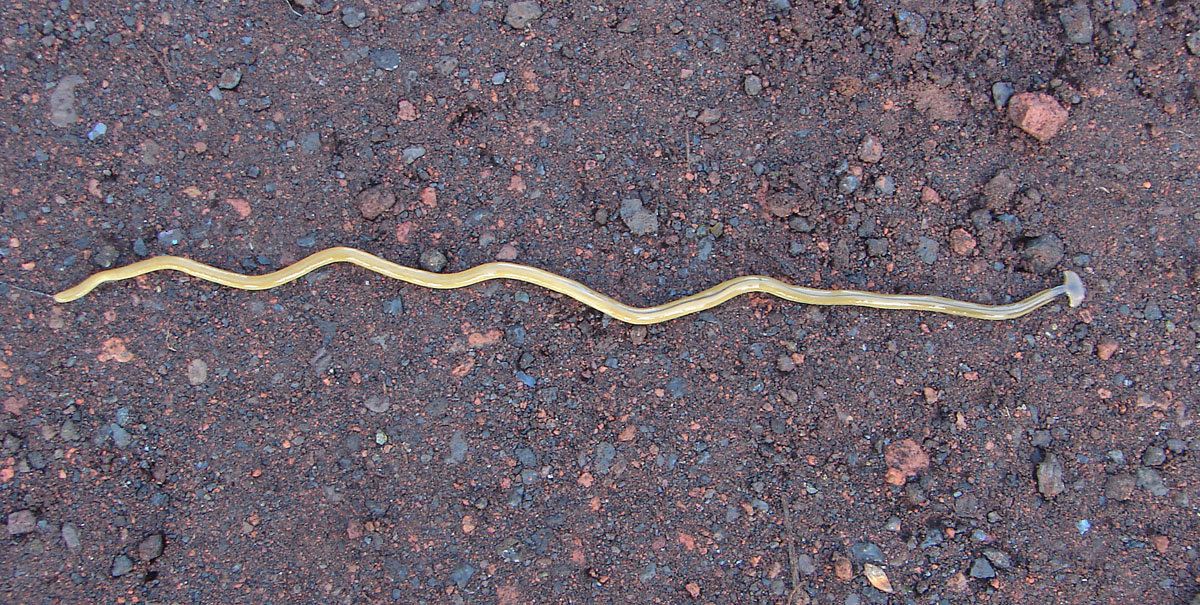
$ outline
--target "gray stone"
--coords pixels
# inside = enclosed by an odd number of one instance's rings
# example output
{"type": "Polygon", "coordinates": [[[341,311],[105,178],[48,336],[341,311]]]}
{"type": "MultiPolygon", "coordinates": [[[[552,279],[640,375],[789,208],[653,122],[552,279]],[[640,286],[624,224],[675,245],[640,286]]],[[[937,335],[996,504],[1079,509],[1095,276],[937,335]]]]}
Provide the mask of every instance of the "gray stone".
{"type": "Polygon", "coordinates": [[[1142,467],[1137,470],[1136,477],[1137,486],[1141,487],[1154,496],[1159,497],[1167,495],[1169,491],[1166,487],[1160,473],[1156,470],[1150,468],[1142,467]]]}
{"type": "Polygon", "coordinates": [[[1185,40],[1187,49],[1194,55],[1200,56],[1200,30],[1197,30],[1186,35],[1185,40]]]}
{"type": "Polygon", "coordinates": [[[636,198],[622,200],[619,213],[622,220],[634,235],[645,235],[657,232],[659,224],[657,215],[643,207],[641,200],[636,198]]]}
{"type": "Polygon", "coordinates": [[[1007,570],[1012,567],[1011,557],[1006,553],[997,549],[985,549],[982,553],[992,565],[998,568],[1007,570]]]}
{"type": "Polygon", "coordinates": [[[1053,270],[1064,257],[1063,243],[1055,234],[1047,234],[1026,242],[1021,252],[1024,267],[1035,273],[1047,273],[1053,270]]]}
{"type": "Polygon", "coordinates": [[[806,217],[796,216],[789,219],[788,224],[792,230],[803,233],[810,233],[815,229],[808,220],[806,217]]]}
{"type": "Polygon", "coordinates": [[[412,146],[403,150],[402,155],[402,161],[404,165],[411,165],[418,159],[424,156],[426,152],[425,148],[421,146],[412,146]]]}
{"type": "Polygon", "coordinates": [[[1038,465],[1037,472],[1038,490],[1045,498],[1051,498],[1061,493],[1065,490],[1065,485],[1063,479],[1063,469],[1060,459],[1052,453],[1047,455],[1044,461],[1038,465]]]}
{"type": "Polygon", "coordinates": [[[799,571],[805,575],[811,575],[816,572],[817,569],[814,561],[810,555],[806,554],[802,554],[797,557],[796,565],[799,571]]]}
{"type": "Polygon", "coordinates": [[[429,7],[429,0],[413,0],[403,5],[401,12],[404,14],[414,14],[423,11],[429,7]]]}
{"type": "Polygon", "coordinates": [[[140,542],[138,548],[138,554],[140,559],[144,562],[152,561],[157,558],[163,553],[164,547],[164,538],[162,533],[153,533],[140,542]]]}
{"type": "Polygon", "coordinates": [[[873,543],[865,542],[860,542],[851,545],[849,550],[852,560],[860,563],[867,562],[881,564],[885,563],[884,555],[879,546],[873,543]]]}
{"type": "Polygon", "coordinates": [[[1015,89],[1012,83],[1008,82],[995,82],[992,87],[992,94],[995,105],[998,109],[1004,108],[1007,104],[1009,100],[1015,93],[1015,89]]]}
{"type": "Polygon", "coordinates": [[[932,264],[936,262],[938,257],[939,244],[936,241],[926,237],[919,237],[916,253],[919,259],[926,264],[932,264]]]}
{"type": "Polygon", "coordinates": [[[386,302],[384,309],[389,315],[396,316],[402,314],[404,309],[402,297],[397,296],[391,300],[386,302]]]}
{"type": "Polygon", "coordinates": [[[754,97],[759,95],[763,90],[763,84],[760,77],[752,74],[746,77],[743,82],[743,89],[748,96],[754,97]]]}
{"type": "Polygon", "coordinates": [[[464,432],[460,430],[455,432],[452,436],[450,443],[450,452],[445,461],[448,464],[459,464],[465,461],[468,447],[464,432]]]}
{"type": "Polygon", "coordinates": [[[129,557],[123,554],[113,558],[110,570],[111,576],[115,578],[123,576],[131,571],[134,566],[134,561],[129,557]]]}
{"type": "Polygon", "coordinates": [[[475,568],[468,564],[464,564],[456,569],[450,574],[450,578],[457,586],[460,590],[464,589],[467,584],[475,572],[475,568]]]}
{"type": "Polygon", "coordinates": [[[895,17],[898,33],[906,38],[922,39],[927,30],[927,23],[925,18],[918,13],[903,10],[897,12],[895,17]]]}
{"type": "Polygon", "coordinates": [[[58,127],[63,128],[73,125],[78,118],[75,106],[76,99],[75,94],[75,88],[85,83],[84,79],[77,75],[68,75],[59,80],[50,96],[51,123],[58,127]]]}
{"type": "Polygon", "coordinates": [[[871,238],[866,241],[866,249],[868,256],[875,257],[887,255],[889,244],[888,240],[879,238],[871,238]]]}
{"type": "Polygon", "coordinates": [[[861,179],[855,175],[846,174],[841,177],[838,188],[841,193],[848,195],[856,191],[861,185],[861,179]]]}
{"type": "Polygon", "coordinates": [[[130,445],[133,437],[124,428],[114,422],[110,427],[111,429],[111,435],[115,444],[120,448],[124,448],[130,445]]]}
{"type": "Polygon", "coordinates": [[[1093,41],[1094,28],[1090,12],[1086,4],[1080,3],[1059,10],[1059,19],[1069,40],[1077,44],[1087,44],[1093,41]]]}
{"type": "Polygon", "coordinates": [[[537,466],[537,458],[531,448],[525,447],[516,448],[515,452],[518,462],[527,468],[533,468],[537,466]]]}
{"type": "Polygon", "coordinates": [[[376,49],[370,51],[369,56],[373,64],[378,68],[387,71],[392,71],[398,68],[400,64],[400,57],[397,51],[390,49],[376,49]]]}
{"type": "Polygon", "coordinates": [[[37,519],[32,510],[25,509],[13,512],[8,515],[7,520],[7,531],[10,536],[19,535],[29,533],[35,530],[37,525],[37,519]]]}
{"type": "Polygon", "coordinates": [[[615,447],[611,444],[606,442],[602,442],[597,445],[595,449],[595,455],[596,457],[594,467],[596,472],[602,475],[606,474],[610,471],[610,467],[616,455],[615,447]]]}
{"type": "Polygon", "coordinates": [[[1166,460],[1166,452],[1162,447],[1156,446],[1149,446],[1144,452],[1142,458],[1142,464],[1146,466],[1155,467],[1161,466],[1166,460]]]}
{"type": "Polygon", "coordinates": [[[62,424],[59,432],[62,438],[68,441],[75,442],[80,440],[81,436],[75,423],[72,419],[67,419],[62,424]]]}
{"type": "Polygon", "coordinates": [[[218,80],[217,85],[220,89],[229,90],[235,89],[240,83],[242,76],[240,69],[236,68],[229,68],[224,70],[218,80]]]}
{"type": "Polygon", "coordinates": [[[543,10],[537,2],[531,1],[521,1],[510,4],[507,9],[505,17],[505,22],[514,29],[522,29],[543,15],[543,10]]]}
{"type": "Polygon", "coordinates": [[[646,584],[652,581],[657,574],[657,565],[653,562],[649,562],[639,574],[639,581],[646,584]]]}
{"type": "Polygon", "coordinates": [[[61,530],[61,536],[64,543],[70,551],[78,551],[81,546],[81,536],[79,528],[74,523],[65,523],[61,530]]]}
{"type": "Polygon", "coordinates": [[[302,152],[306,154],[314,154],[319,151],[321,145],[319,132],[312,131],[302,135],[301,139],[299,144],[302,152]]]}
{"type": "Polygon", "coordinates": [[[366,15],[361,9],[351,6],[346,6],[342,8],[342,21],[344,25],[352,29],[360,27],[364,22],[366,15]]]}
{"type": "Polygon", "coordinates": [[[1146,320],[1157,321],[1163,319],[1164,315],[1160,307],[1155,301],[1151,300],[1145,304],[1143,313],[1146,320]]]}
{"type": "Polygon", "coordinates": [[[379,394],[372,394],[365,399],[364,404],[371,412],[378,413],[382,413],[387,412],[390,407],[390,401],[386,396],[379,394]]]}
{"type": "Polygon", "coordinates": [[[207,379],[208,367],[206,362],[200,359],[193,359],[189,364],[187,368],[187,377],[190,384],[196,386],[203,384],[207,379]]]}
{"type": "Polygon", "coordinates": [[[111,268],[115,263],[120,254],[114,245],[106,243],[101,245],[96,251],[91,260],[93,264],[103,269],[111,268]]]}
{"type": "Polygon", "coordinates": [[[158,233],[156,238],[159,245],[166,247],[170,247],[180,244],[184,239],[184,235],[181,229],[171,229],[158,233]]]}
{"type": "Polygon", "coordinates": [[[1106,482],[1104,488],[1104,495],[1106,499],[1121,501],[1128,501],[1132,496],[1133,491],[1136,486],[1136,481],[1134,477],[1127,473],[1114,475],[1109,477],[1106,482]]]}
{"type": "Polygon", "coordinates": [[[427,249],[420,254],[419,262],[422,268],[428,271],[435,272],[440,272],[446,265],[448,261],[446,257],[441,251],[434,249],[427,249]]]}
{"type": "Polygon", "coordinates": [[[971,567],[970,574],[972,578],[981,579],[990,579],[996,577],[996,573],[990,562],[985,557],[977,557],[971,567]]]}
{"type": "Polygon", "coordinates": [[[458,59],[452,56],[441,56],[435,64],[435,68],[441,76],[450,76],[457,70],[459,63],[458,59]]]}

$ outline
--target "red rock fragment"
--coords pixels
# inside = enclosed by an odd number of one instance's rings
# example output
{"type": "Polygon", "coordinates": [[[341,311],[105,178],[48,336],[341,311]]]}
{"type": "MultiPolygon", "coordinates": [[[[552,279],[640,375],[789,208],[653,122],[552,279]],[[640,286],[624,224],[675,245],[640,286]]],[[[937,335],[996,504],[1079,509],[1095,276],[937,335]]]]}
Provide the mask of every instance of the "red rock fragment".
{"type": "Polygon", "coordinates": [[[1054,136],[1066,122],[1068,118],[1068,111],[1057,102],[1052,96],[1042,93],[1023,93],[1010,98],[1008,109],[1009,117],[1013,124],[1040,141],[1045,142],[1054,136]]]}
{"type": "Polygon", "coordinates": [[[905,439],[888,445],[885,451],[885,462],[889,468],[885,480],[892,485],[903,485],[910,478],[929,467],[930,458],[913,439],[905,439]]]}
{"type": "Polygon", "coordinates": [[[360,212],[365,219],[372,220],[377,218],[386,211],[393,207],[395,203],[395,195],[385,187],[381,186],[376,186],[361,192],[358,197],[360,212]]]}
{"type": "Polygon", "coordinates": [[[951,247],[954,253],[961,256],[969,255],[974,249],[977,243],[974,237],[968,232],[961,228],[956,228],[950,232],[950,239],[951,247]]]}

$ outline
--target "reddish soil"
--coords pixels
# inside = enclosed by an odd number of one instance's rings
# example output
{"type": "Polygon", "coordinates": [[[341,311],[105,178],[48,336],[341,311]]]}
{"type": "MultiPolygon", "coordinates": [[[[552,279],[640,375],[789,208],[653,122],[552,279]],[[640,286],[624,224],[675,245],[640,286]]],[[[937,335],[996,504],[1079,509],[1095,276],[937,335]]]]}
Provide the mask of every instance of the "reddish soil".
{"type": "Polygon", "coordinates": [[[0,596],[4,602],[398,602],[1189,603],[1200,579],[1200,440],[1197,435],[1200,225],[1200,9],[1192,2],[989,0],[938,2],[543,2],[540,12],[477,0],[232,2],[11,1],[0,8],[0,155],[6,164],[0,201],[0,501],[7,519],[0,596]],[[247,293],[168,273],[105,286],[78,302],[58,305],[46,297],[101,269],[168,253],[247,273],[264,273],[331,245],[354,246],[412,266],[439,260],[452,272],[500,258],[554,270],[634,305],[658,304],[743,274],[763,274],[814,287],[931,294],[1001,304],[1060,283],[1063,269],[1078,271],[1090,291],[1082,308],[1052,305],[1021,319],[996,323],[911,312],[809,307],[758,296],[648,329],[629,327],[539,288],[504,282],[434,292],[338,265],[276,290],[247,293]],[[1045,93],[1069,115],[1043,142],[1018,127],[1003,100],[1020,93],[1045,93]]]}

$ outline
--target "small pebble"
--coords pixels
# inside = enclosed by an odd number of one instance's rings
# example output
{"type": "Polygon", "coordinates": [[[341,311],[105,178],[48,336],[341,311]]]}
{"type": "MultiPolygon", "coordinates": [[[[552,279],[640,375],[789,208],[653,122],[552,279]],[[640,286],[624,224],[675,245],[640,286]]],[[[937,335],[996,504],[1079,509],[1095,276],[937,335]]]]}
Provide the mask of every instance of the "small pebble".
{"type": "Polygon", "coordinates": [[[81,536],[79,528],[74,523],[67,523],[62,526],[61,535],[64,543],[70,551],[77,551],[81,546],[81,536]]]}
{"type": "Polygon", "coordinates": [[[1050,273],[1060,262],[1064,256],[1063,245],[1060,239],[1054,234],[1048,234],[1033,239],[1026,243],[1022,249],[1021,254],[1025,268],[1035,273],[1050,273]]]}
{"type": "Polygon", "coordinates": [[[110,427],[111,431],[111,435],[115,444],[120,448],[124,448],[130,445],[132,440],[132,437],[128,431],[114,422],[110,427]]]}
{"type": "Polygon", "coordinates": [[[1142,467],[1137,470],[1136,477],[1136,483],[1152,495],[1158,497],[1165,496],[1169,492],[1164,483],[1161,474],[1156,470],[1146,467],[1142,467]]]}
{"type": "Polygon", "coordinates": [[[723,115],[721,110],[717,108],[706,108],[698,114],[696,121],[701,124],[706,126],[714,124],[720,121],[723,115]]]}
{"type": "Polygon", "coordinates": [[[387,397],[377,394],[372,394],[365,399],[364,404],[370,411],[377,413],[385,413],[390,407],[390,402],[387,397]]]}
{"type": "Polygon", "coordinates": [[[1166,452],[1162,447],[1156,446],[1149,446],[1144,452],[1142,458],[1142,464],[1146,466],[1155,467],[1161,466],[1166,460],[1166,452]]]}
{"type": "Polygon", "coordinates": [[[866,163],[874,163],[882,159],[884,151],[881,141],[875,135],[868,135],[863,138],[858,148],[858,159],[866,163]]]}
{"type": "Polygon", "coordinates": [[[128,573],[133,569],[134,561],[126,555],[122,554],[113,558],[110,570],[111,577],[120,577],[128,573]]]}
{"type": "Polygon", "coordinates": [[[1107,479],[1104,488],[1104,495],[1106,499],[1121,501],[1126,501],[1130,499],[1136,485],[1136,480],[1132,475],[1125,473],[1111,476],[1107,479]]]}
{"type": "Polygon", "coordinates": [[[912,38],[919,39],[923,37],[927,30],[927,23],[924,17],[918,13],[907,11],[898,11],[895,17],[898,33],[905,38],[912,38]]]}
{"type": "Polygon", "coordinates": [[[450,579],[457,585],[460,590],[464,589],[476,570],[470,565],[462,565],[450,574],[450,579]]]}
{"type": "Polygon", "coordinates": [[[1087,4],[1079,3],[1060,9],[1059,19],[1069,40],[1077,44],[1087,44],[1092,42],[1094,34],[1094,26],[1087,4]]]}
{"type": "Polygon", "coordinates": [[[7,518],[7,530],[9,535],[12,536],[29,533],[35,530],[37,525],[37,519],[32,510],[20,510],[9,514],[7,518]]]}
{"type": "Polygon", "coordinates": [[[193,359],[189,364],[187,370],[187,375],[189,383],[194,386],[197,386],[204,383],[207,378],[208,367],[206,362],[200,359],[193,359]]]}
{"type": "Polygon", "coordinates": [[[1012,83],[1008,82],[995,82],[992,87],[992,94],[995,105],[998,109],[1004,108],[1008,103],[1010,99],[1015,93],[1015,89],[1012,83]]]}
{"type": "Polygon", "coordinates": [[[864,542],[852,544],[849,550],[852,559],[858,563],[867,562],[881,564],[885,563],[884,555],[880,547],[874,543],[864,542]]]}
{"type": "Polygon", "coordinates": [[[866,241],[866,248],[868,256],[875,257],[882,256],[887,254],[889,245],[888,240],[877,238],[871,238],[866,241]]]}
{"type": "Polygon", "coordinates": [[[925,237],[919,237],[916,253],[919,259],[926,264],[933,264],[937,261],[938,257],[939,244],[935,240],[925,237]]]}
{"type": "Polygon", "coordinates": [[[897,188],[894,179],[889,175],[884,175],[877,178],[874,184],[874,190],[881,195],[889,196],[895,193],[897,188]]]}
{"type": "Polygon", "coordinates": [[[856,191],[861,186],[861,179],[851,174],[847,174],[842,176],[839,182],[839,191],[844,194],[850,194],[856,191]]]}
{"type": "Polygon", "coordinates": [[[1000,550],[994,549],[985,549],[982,553],[993,566],[1002,569],[1010,569],[1012,566],[1012,561],[1010,556],[1006,553],[1000,550]]]}
{"type": "Polygon", "coordinates": [[[1046,498],[1051,498],[1061,493],[1065,490],[1065,485],[1063,479],[1063,468],[1057,455],[1052,453],[1047,455],[1046,459],[1038,465],[1036,472],[1039,492],[1046,498]]]}
{"type": "Polygon", "coordinates": [[[996,577],[996,572],[986,557],[979,557],[975,559],[970,571],[971,578],[980,579],[988,579],[996,577]]]}
{"type": "Polygon", "coordinates": [[[1067,109],[1063,108],[1054,97],[1041,93],[1023,93],[1010,98],[1008,106],[1008,115],[1012,123],[1041,142],[1046,142],[1056,134],[1067,121],[1069,116],[1067,109]]]}
{"type": "Polygon", "coordinates": [[[418,159],[424,156],[426,152],[425,148],[421,146],[413,146],[405,149],[402,153],[402,161],[404,165],[411,165],[418,159]]]}
{"type": "Polygon", "coordinates": [[[543,10],[537,2],[533,1],[521,1],[509,4],[505,17],[505,22],[513,29],[522,29],[542,16],[543,10]]]}
{"type": "Polygon", "coordinates": [[[1200,56],[1200,30],[1199,30],[1187,34],[1186,39],[1186,48],[1194,55],[1200,56]]]}
{"type": "Polygon", "coordinates": [[[351,6],[345,6],[342,10],[342,21],[344,25],[352,29],[360,27],[364,22],[366,15],[361,9],[351,6]]]}
{"type": "Polygon", "coordinates": [[[217,85],[220,89],[229,90],[235,89],[240,83],[242,76],[240,69],[236,68],[230,68],[224,70],[218,80],[217,85]]]}
{"type": "Polygon", "coordinates": [[[94,141],[107,133],[107,125],[101,122],[97,122],[93,127],[86,135],[89,141],[94,141]]]}
{"type": "Polygon", "coordinates": [[[447,258],[441,251],[434,249],[426,249],[420,256],[419,262],[423,269],[433,272],[439,272],[447,265],[447,258]]]}
{"type": "Polygon", "coordinates": [[[390,49],[377,49],[370,51],[369,55],[372,62],[377,68],[387,71],[394,71],[400,66],[400,57],[397,51],[390,49]]]}
{"type": "Polygon", "coordinates": [[[92,262],[97,266],[105,269],[113,266],[119,255],[116,247],[111,244],[102,244],[92,258],[92,262]]]}
{"type": "Polygon", "coordinates": [[[763,84],[760,77],[752,74],[745,78],[743,84],[743,89],[748,96],[754,97],[760,95],[763,89],[763,84]]]}
{"type": "Polygon", "coordinates": [[[659,225],[657,214],[643,207],[642,201],[636,198],[622,199],[619,215],[632,234],[640,236],[657,232],[659,225]]]}
{"type": "Polygon", "coordinates": [[[144,562],[149,562],[159,557],[163,553],[164,545],[164,536],[160,533],[155,533],[146,537],[138,546],[138,554],[140,559],[144,562]]]}

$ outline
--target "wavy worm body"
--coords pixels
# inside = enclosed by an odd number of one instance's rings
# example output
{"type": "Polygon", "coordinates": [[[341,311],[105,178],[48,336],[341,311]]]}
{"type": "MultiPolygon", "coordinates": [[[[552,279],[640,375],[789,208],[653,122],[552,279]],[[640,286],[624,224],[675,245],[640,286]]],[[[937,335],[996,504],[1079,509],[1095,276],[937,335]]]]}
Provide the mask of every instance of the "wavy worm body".
{"type": "Polygon", "coordinates": [[[94,274],[75,286],[54,295],[55,302],[64,303],[79,299],[104,283],[128,279],[160,270],[175,270],[221,285],[248,290],[269,289],[288,283],[326,265],[341,262],[354,264],[391,278],[434,289],[455,289],[494,279],[508,279],[530,283],[570,297],[618,320],[632,324],[655,324],[713,308],[737,296],[752,293],[764,293],[795,302],[818,305],[847,305],[876,308],[925,311],[990,320],[1014,319],[1023,316],[1063,295],[1067,296],[1071,306],[1078,306],[1084,298],[1084,287],[1078,275],[1067,270],[1064,283],[1011,304],[991,306],[933,296],[881,294],[850,290],[824,290],[794,286],[766,276],[745,276],[729,280],[696,294],[654,307],[642,308],[629,306],[575,281],[541,269],[505,262],[487,263],[458,273],[440,274],[403,266],[354,248],[336,247],[318,252],[282,269],[264,275],[248,276],[213,267],[190,259],[172,256],[160,256],[94,274]]]}

